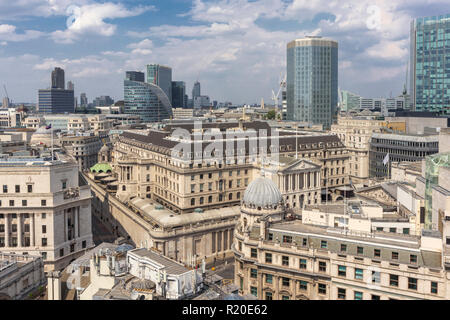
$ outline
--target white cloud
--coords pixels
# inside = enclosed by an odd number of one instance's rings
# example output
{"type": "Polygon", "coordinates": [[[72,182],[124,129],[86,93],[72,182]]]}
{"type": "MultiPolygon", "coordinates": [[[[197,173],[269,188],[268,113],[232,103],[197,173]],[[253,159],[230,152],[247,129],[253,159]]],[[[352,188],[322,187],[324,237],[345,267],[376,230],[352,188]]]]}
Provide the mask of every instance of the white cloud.
{"type": "Polygon", "coordinates": [[[52,33],[52,38],[59,43],[72,43],[76,40],[80,39],[81,35],[86,34],[94,34],[104,36],[111,36],[115,34],[117,26],[113,24],[105,22],[106,19],[113,19],[137,16],[149,10],[153,10],[154,6],[142,6],[128,9],[119,3],[96,3],[75,7],[74,7],[69,11],[68,26],[66,30],[57,30],[52,33]]]}
{"type": "Polygon", "coordinates": [[[22,33],[17,33],[16,30],[16,26],[8,24],[0,24],[0,40],[13,42],[17,42],[26,41],[38,38],[44,35],[44,33],[39,31],[33,30],[26,30],[22,33]]]}

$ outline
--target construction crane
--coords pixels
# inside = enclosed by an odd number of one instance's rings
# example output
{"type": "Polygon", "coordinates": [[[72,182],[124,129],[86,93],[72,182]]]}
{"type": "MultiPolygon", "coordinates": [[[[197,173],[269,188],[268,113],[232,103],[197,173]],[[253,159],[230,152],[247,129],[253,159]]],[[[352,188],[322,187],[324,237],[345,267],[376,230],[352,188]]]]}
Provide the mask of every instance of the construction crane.
{"type": "Polygon", "coordinates": [[[272,92],[272,99],[274,102],[274,104],[275,108],[279,109],[279,96],[282,91],[282,89],[286,87],[286,75],[282,76],[282,73],[280,73],[280,74],[279,88],[276,94],[275,93],[273,89],[272,92]]]}

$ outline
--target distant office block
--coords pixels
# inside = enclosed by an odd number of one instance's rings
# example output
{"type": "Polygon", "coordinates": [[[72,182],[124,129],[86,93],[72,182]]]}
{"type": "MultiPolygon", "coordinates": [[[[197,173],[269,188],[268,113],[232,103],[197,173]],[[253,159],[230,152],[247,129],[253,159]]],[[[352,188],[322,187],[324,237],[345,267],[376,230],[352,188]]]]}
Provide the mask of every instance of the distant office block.
{"type": "Polygon", "coordinates": [[[65,89],[65,75],[64,70],[58,67],[56,67],[52,72],[51,76],[52,82],[52,88],[65,89]]]}
{"type": "Polygon", "coordinates": [[[126,79],[132,81],[145,82],[145,76],[144,72],[131,71],[127,71],[126,74],[126,79]]]}
{"type": "Polygon", "coordinates": [[[186,108],[185,99],[185,82],[181,81],[172,81],[172,106],[175,108],[186,108]]]}
{"type": "Polygon", "coordinates": [[[38,93],[38,111],[42,113],[70,113],[74,112],[75,108],[74,104],[75,102],[74,95],[74,91],[70,90],[58,89],[53,88],[51,89],[40,89],[38,93]]]}
{"type": "Polygon", "coordinates": [[[157,64],[148,64],[147,67],[147,83],[151,83],[160,87],[166,95],[172,104],[172,70],[170,67],[164,66],[157,64]]]}

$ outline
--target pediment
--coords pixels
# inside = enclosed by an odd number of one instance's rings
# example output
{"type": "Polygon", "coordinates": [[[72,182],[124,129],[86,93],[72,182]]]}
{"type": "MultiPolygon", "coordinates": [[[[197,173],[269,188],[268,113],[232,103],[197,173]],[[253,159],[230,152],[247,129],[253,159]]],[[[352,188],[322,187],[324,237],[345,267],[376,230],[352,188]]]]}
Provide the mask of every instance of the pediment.
{"type": "Polygon", "coordinates": [[[306,160],[301,159],[292,163],[281,170],[280,170],[282,173],[299,172],[315,170],[320,170],[320,166],[311,162],[306,160]]]}

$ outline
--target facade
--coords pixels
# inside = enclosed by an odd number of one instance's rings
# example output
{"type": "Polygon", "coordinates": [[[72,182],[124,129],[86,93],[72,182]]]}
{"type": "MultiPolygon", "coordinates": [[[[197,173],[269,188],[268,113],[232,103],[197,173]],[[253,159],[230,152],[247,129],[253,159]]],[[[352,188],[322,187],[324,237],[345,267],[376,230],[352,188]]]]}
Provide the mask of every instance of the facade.
{"type": "Polygon", "coordinates": [[[0,109],[0,127],[20,127],[22,123],[22,114],[15,109],[16,108],[8,108],[4,109],[0,109]]]}
{"type": "Polygon", "coordinates": [[[369,155],[370,177],[378,178],[387,176],[391,177],[389,170],[391,162],[403,162],[401,161],[416,162],[422,160],[427,156],[434,154],[439,152],[439,135],[435,134],[430,135],[424,134],[420,135],[408,134],[374,133],[371,138],[369,155]],[[389,164],[384,165],[383,161],[388,153],[389,155],[389,164]]]}
{"type": "Polygon", "coordinates": [[[30,294],[32,294],[47,283],[44,273],[44,265],[41,257],[28,255],[10,254],[0,252],[0,299],[23,300],[30,294]]]}
{"type": "Polygon", "coordinates": [[[384,129],[389,129],[398,132],[405,132],[405,122],[400,119],[396,121],[387,121],[374,118],[376,117],[352,116],[338,116],[337,123],[331,126],[331,132],[337,135],[348,149],[349,155],[349,163],[348,172],[350,177],[354,183],[364,183],[369,177],[369,159],[370,143],[372,134],[380,132],[384,129]]]}
{"type": "Polygon", "coordinates": [[[342,90],[340,94],[341,94],[341,106],[340,110],[343,111],[347,111],[360,108],[360,101],[361,97],[359,95],[352,93],[348,91],[342,90]]]}
{"type": "Polygon", "coordinates": [[[114,104],[114,100],[109,96],[101,96],[94,99],[93,103],[95,107],[108,106],[114,104]]]}
{"type": "Polygon", "coordinates": [[[81,93],[80,96],[80,106],[83,107],[87,107],[88,105],[88,101],[87,97],[85,93],[81,93]]]}
{"type": "Polygon", "coordinates": [[[155,85],[161,88],[164,92],[172,105],[172,69],[169,67],[157,64],[148,64],[147,67],[147,83],[155,85]]]}
{"type": "Polygon", "coordinates": [[[65,88],[65,75],[64,70],[58,67],[56,67],[52,72],[51,77],[51,81],[52,85],[51,88],[54,89],[60,89],[64,90],[65,88]]]}
{"type": "Polygon", "coordinates": [[[331,225],[319,224],[317,220],[333,210],[311,208],[312,224],[306,224],[297,220],[288,219],[281,194],[278,190],[274,190],[267,181],[254,181],[259,187],[249,186],[244,195],[239,223],[236,229],[233,250],[235,257],[235,282],[239,287],[240,295],[251,294],[261,300],[353,300],[446,299],[449,295],[447,287],[446,269],[443,268],[442,249],[442,240],[439,234],[432,232],[423,233],[419,236],[379,231],[365,233],[353,227],[349,222],[346,228],[338,223],[345,223],[346,219],[338,219],[331,225]],[[252,191],[259,190],[258,196],[252,191]],[[261,199],[271,199],[263,203],[261,199]]]}
{"type": "Polygon", "coordinates": [[[206,107],[210,107],[211,105],[209,96],[196,96],[193,101],[193,108],[196,109],[200,109],[206,107]]]}
{"type": "Polygon", "coordinates": [[[73,259],[87,248],[92,247],[91,210],[91,198],[90,187],[79,177],[77,164],[60,160],[51,162],[44,159],[24,159],[9,158],[0,162],[0,179],[2,187],[0,214],[0,252],[5,253],[26,254],[42,256],[44,263],[45,271],[64,268],[73,259]]]}
{"type": "Polygon", "coordinates": [[[185,103],[185,95],[186,89],[185,82],[183,81],[172,81],[172,104],[174,108],[186,108],[187,106],[185,103]]]}
{"type": "Polygon", "coordinates": [[[76,162],[79,166],[80,170],[87,170],[96,164],[98,159],[98,154],[103,145],[103,144],[99,136],[91,135],[85,136],[69,135],[61,138],[61,145],[66,151],[69,155],[73,157],[76,162]]]}
{"type": "Polygon", "coordinates": [[[446,66],[448,63],[448,38],[450,34],[450,14],[445,15],[420,18],[415,19],[411,22],[410,35],[410,47],[411,93],[412,103],[415,111],[436,111],[448,114],[450,113],[450,96],[446,89],[448,84],[448,80],[450,76],[450,72],[446,66]]]}
{"type": "Polygon", "coordinates": [[[145,73],[143,72],[131,71],[127,71],[126,74],[126,79],[132,81],[145,82],[145,73]]]}
{"type": "Polygon", "coordinates": [[[173,119],[190,119],[194,117],[194,109],[182,108],[174,108],[172,109],[173,115],[173,119]]]}
{"type": "Polygon", "coordinates": [[[159,86],[152,83],[147,83],[136,81],[124,80],[124,113],[128,114],[139,115],[144,122],[152,122],[170,118],[172,113],[170,100],[164,91],[159,86]]]}
{"type": "Polygon", "coordinates": [[[338,43],[333,40],[316,37],[308,37],[303,39],[299,39],[289,42],[287,46],[287,119],[292,120],[324,125],[324,127],[330,127],[337,107],[338,99],[338,43]]]}
{"type": "Polygon", "coordinates": [[[38,106],[38,111],[41,113],[72,113],[75,111],[75,107],[74,90],[66,90],[58,88],[53,88],[51,89],[39,89],[38,106]]]}

